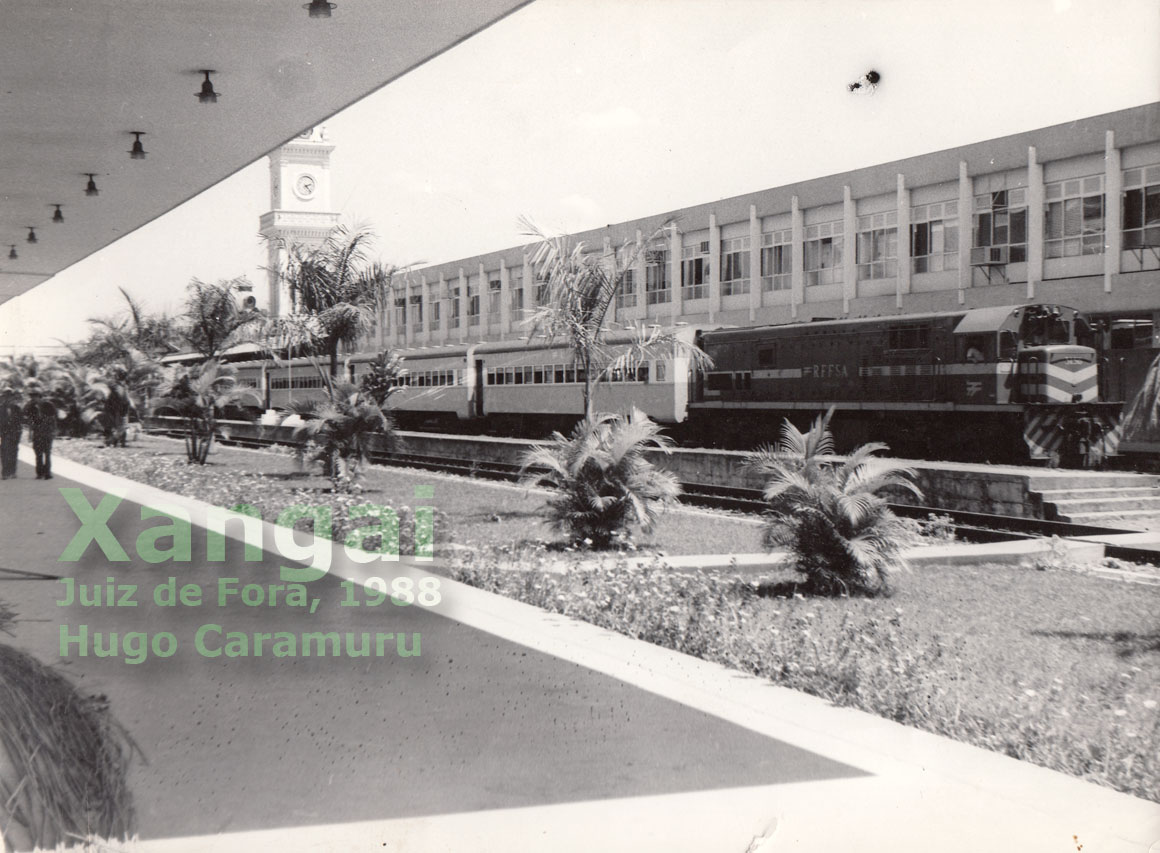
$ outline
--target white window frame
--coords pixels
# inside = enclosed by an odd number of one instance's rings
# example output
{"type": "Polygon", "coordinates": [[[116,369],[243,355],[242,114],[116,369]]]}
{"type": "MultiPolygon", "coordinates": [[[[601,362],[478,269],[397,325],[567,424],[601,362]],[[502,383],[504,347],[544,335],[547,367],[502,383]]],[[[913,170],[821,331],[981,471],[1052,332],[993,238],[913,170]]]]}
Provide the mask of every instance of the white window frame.
{"type": "Polygon", "coordinates": [[[1107,219],[1107,208],[1102,174],[1044,184],[1044,255],[1046,259],[1102,254],[1104,250],[1107,219]]]}
{"type": "Polygon", "coordinates": [[[1160,164],[1136,169],[1126,170],[1123,175],[1122,213],[1123,241],[1123,249],[1142,249],[1146,247],[1160,250],[1160,164]],[[1129,227],[1128,223],[1133,221],[1129,205],[1139,206],[1138,227],[1129,227]],[[1151,201],[1151,216],[1149,216],[1149,201],[1151,201]]]}
{"type": "Polygon", "coordinates": [[[806,226],[804,233],[803,249],[804,286],[817,286],[842,283],[844,279],[844,223],[840,220],[806,226]]]}
{"type": "Polygon", "coordinates": [[[720,282],[722,296],[744,295],[750,293],[750,238],[746,236],[721,240],[720,252],[721,275],[720,282]]]}
{"type": "Polygon", "coordinates": [[[672,291],[669,266],[669,248],[662,246],[656,246],[646,251],[645,258],[646,262],[645,271],[645,292],[647,305],[671,303],[672,297],[672,291]]]}
{"type": "Polygon", "coordinates": [[[1004,263],[1020,263],[1026,261],[1028,220],[1027,213],[1027,192],[1025,188],[1001,190],[978,194],[974,198],[972,221],[972,262],[984,261],[989,257],[1006,256],[1004,263]],[[1012,240],[1015,221],[1022,219],[1023,241],[1012,240]],[[983,217],[987,217],[987,227],[983,228],[983,217]]]}
{"type": "Polygon", "coordinates": [[[911,212],[911,229],[910,240],[911,268],[914,273],[938,272],[958,269],[959,264],[958,251],[959,244],[958,211],[958,201],[947,201],[912,207],[911,212]],[[919,232],[925,232],[923,240],[927,251],[920,252],[919,232]]]}
{"type": "Polygon", "coordinates": [[[858,280],[870,280],[896,278],[898,273],[898,247],[897,210],[880,213],[864,215],[857,218],[856,254],[857,276],[858,280]]]}
{"type": "Polygon", "coordinates": [[[763,292],[792,289],[793,240],[792,229],[781,229],[762,233],[762,245],[760,258],[761,268],[760,272],[763,292]]]}
{"type": "Polygon", "coordinates": [[[682,295],[682,301],[689,301],[708,298],[709,294],[711,277],[711,263],[708,242],[702,241],[695,245],[682,247],[681,279],[682,295]]]}

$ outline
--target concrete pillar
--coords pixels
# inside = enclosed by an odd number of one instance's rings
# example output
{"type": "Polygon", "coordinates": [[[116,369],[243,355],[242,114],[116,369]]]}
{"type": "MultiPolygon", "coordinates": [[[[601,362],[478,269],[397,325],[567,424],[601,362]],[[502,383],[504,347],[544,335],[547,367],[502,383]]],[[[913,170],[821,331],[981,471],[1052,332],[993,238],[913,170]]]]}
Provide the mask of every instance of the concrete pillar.
{"type": "Polygon", "coordinates": [[[670,226],[669,243],[669,252],[670,256],[669,267],[671,302],[671,323],[674,324],[680,320],[683,314],[683,300],[681,286],[681,280],[682,244],[681,235],[675,223],[670,226]]]}
{"type": "Polygon", "coordinates": [[[500,316],[501,324],[501,339],[505,339],[512,333],[511,289],[510,274],[506,265],[506,260],[501,259],[500,273],[501,287],[501,312],[500,316]]]}
{"type": "Polygon", "coordinates": [[[792,237],[791,318],[798,318],[798,306],[804,302],[804,222],[798,196],[794,194],[791,201],[791,219],[792,237]]]}
{"type": "Polygon", "coordinates": [[[441,304],[439,325],[437,341],[442,344],[448,342],[449,338],[449,316],[450,310],[447,289],[447,284],[441,273],[436,289],[436,297],[441,304]]]}
{"type": "Polygon", "coordinates": [[[965,291],[972,286],[973,270],[970,263],[973,240],[972,218],[974,193],[972,180],[968,172],[966,161],[960,161],[959,170],[958,202],[959,250],[958,304],[965,305],[965,291]]]}
{"type": "Polygon", "coordinates": [[[1026,299],[1034,299],[1038,283],[1042,281],[1044,265],[1044,209],[1045,195],[1042,166],[1038,161],[1035,146],[1028,146],[1028,168],[1027,181],[1028,185],[1027,232],[1027,276],[1026,299]]]}
{"type": "Polygon", "coordinates": [[[905,183],[905,176],[899,172],[897,176],[897,215],[898,273],[896,281],[896,307],[902,309],[904,302],[904,295],[911,292],[911,213],[910,192],[905,183]]]}
{"type": "MultiPolygon", "coordinates": [[[[1122,206],[1121,202],[1123,181],[1120,150],[1115,146],[1114,131],[1108,129],[1106,133],[1105,148],[1105,174],[1104,178],[1105,224],[1103,286],[1104,293],[1111,293],[1115,276],[1119,273],[1122,250],[1122,206]]],[[[1158,333],[1154,323],[1154,335],[1158,333]]]]}
{"type": "Polygon", "coordinates": [[[468,290],[468,280],[463,267],[458,270],[458,277],[454,286],[459,288],[459,302],[460,312],[459,319],[458,340],[465,343],[468,339],[469,331],[468,304],[469,297],[468,290]]]}
{"type": "Polygon", "coordinates": [[[850,314],[850,301],[855,298],[857,293],[856,238],[856,206],[852,198],[852,192],[850,186],[843,186],[843,220],[844,224],[843,263],[843,314],[850,314]]]}
{"type": "Polygon", "coordinates": [[[748,318],[750,322],[754,322],[762,301],[762,287],[760,261],[761,253],[761,227],[757,212],[756,205],[751,205],[749,216],[749,231],[750,247],[749,256],[750,278],[749,309],[748,318]]]}
{"type": "Polygon", "coordinates": [[[716,314],[720,312],[722,307],[722,299],[720,279],[721,267],[721,230],[718,224],[716,215],[711,213],[709,217],[709,257],[710,271],[709,294],[709,323],[713,322],[716,314]]]}
{"type": "Polygon", "coordinates": [[[434,337],[430,331],[430,323],[433,299],[431,291],[431,287],[425,275],[421,277],[421,291],[423,318],[423,327],[420,336],[420,340],[425,343],[432,343],[434,337]]]}

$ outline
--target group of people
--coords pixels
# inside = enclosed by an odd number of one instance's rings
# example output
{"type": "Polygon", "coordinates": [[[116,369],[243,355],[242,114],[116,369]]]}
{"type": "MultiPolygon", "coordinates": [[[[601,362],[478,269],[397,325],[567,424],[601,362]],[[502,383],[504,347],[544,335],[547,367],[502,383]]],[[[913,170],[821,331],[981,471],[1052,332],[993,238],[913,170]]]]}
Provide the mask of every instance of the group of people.
{"type": "Polygon", "coordinates": [[[51,455],[53,440],[56,434],[57,409],[54,403],[47,398],[41,385],[35,380],[29,380],[24,385],[23,392],[9,383],[0,389],[0,479],[11,479],[16,477],[17,456],[21,433],[26,426],[29,430],[36,459],[36,475],[38,479],[52,479],[51,468],[51,455]]]}

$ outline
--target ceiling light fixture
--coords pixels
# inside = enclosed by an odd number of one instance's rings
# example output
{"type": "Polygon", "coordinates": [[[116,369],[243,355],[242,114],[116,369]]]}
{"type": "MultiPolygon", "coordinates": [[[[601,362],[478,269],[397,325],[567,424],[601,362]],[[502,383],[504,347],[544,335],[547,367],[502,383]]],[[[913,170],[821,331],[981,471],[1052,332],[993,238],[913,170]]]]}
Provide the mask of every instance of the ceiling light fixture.
{"type": "Polygon", "coordinates": [[[82,173],[88,176],[89,179],[85,191],[86,196],[94,197],[99,195],[99,191],[95,183],[95,173],[82,173]]]}
{"type": "Polygon", "coordinates": [[[146,158],[147,153],[144,149],[140,137],[146,132],[134,131],[130,131],[136,138],[129,153],[132,159],[138,160],[146,158]]]}
{"type": "Polygon", "coordinates": [[[198,73],[205,74],[205,79],[201,86],[201,91],[195,94],[200,103],[206,104],[211,103],[216,103],[219,95],[214,89],[210,77],[211,73],[216,73],[214,70],[200,69],[198,73]]]}
{"type": "Polygon", "coordinates": [[[10,260],[17,260],[18,256],[15,245],[11,245],[10,251],[8,256],[10,260]]]}
{"type": "Polygon", "coordinates": [[[65,220],[61,209],[63,205],[59,204],[51,204],[55,209],[54,213],[52,217],[52,222],[57,223],[63,223],[65,220]]]}
{"type": "Polygon", "coordinates": [[[24,226],[29,229],[29,233],[27,236],[26,241],[31,244],[39,242],[35,233],[34,226],[24,226]]]}
{"type": "Polygon", "coordinates": [[[302,7],[308,10],[309,17],[314,18],[327,18],[331,17],[331,11],[338,6],[336,3],[327,2],[327,0],[312,0],[302,7]]]}

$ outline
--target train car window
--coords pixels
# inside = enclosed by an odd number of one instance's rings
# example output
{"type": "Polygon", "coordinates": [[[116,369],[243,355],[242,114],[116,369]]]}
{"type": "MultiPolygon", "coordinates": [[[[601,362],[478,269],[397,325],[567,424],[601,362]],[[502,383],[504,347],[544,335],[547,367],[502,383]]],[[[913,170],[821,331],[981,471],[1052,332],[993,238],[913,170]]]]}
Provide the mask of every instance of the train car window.
{"type": "Polygon", "coordinates": [[[739,390],[751,390],[752,386],[751,378],[752,376],[751,372],[747,371],[735,374],[734,387],[739,390]]]}
{"type": "Polygon", "coordinates": [[[768,367],[775,364],[775,348],[769,347],[758,350],[758,365],[764,367],[768,367]]]}
{"type": "Polygon", "coordinates": [[[534,384],[544,384],[544,371],[542,366],[538,366],[534,368],[533,375],[533,380],[534,384]]]}
{"type": "Polygon", "coordinates": [[[636,372],[636,381],[643,383],[647,383],[649,378],[649,371],[647,363],[638,366],[636,372]]]}
{"type": "Polygon", "coordinates": [[[1009,330],[1002,330],[999,335],[999,358],[1002,360],[1012,360],[1016,357],[1018,349],[1018,337],[1015,331],[1009,330]]]}
{"type": "Polygon", "coordinates": [[[576,372],[574,366],[567,366],[565,369],[565,383],[574,383],[576,380],[576,372]]]}
{"type": "Polygon", "coordinates": [[[733,390],[733,373],[712,372],[708,375],[707,386],[708,390],[715,391],[729,391],[733,390]]]}
{"type": "Polygon", "coordinates": [[[662,361],[655,361],[655,382],[664,382],[666,375],[665,363],[662,361]]]}
{"type": "Polygon", "coordinates": [[[582,368],[576,368],[576,381],[579,383],[584,383],[586,380],[586,371],[582,368]]]}
{"type": "Polygon", "coordinates": [[[533,368],[530,366],[525,366],[523,369],[524,380],[524,384],[533,384],[533,368]]]}
{"type": "Polygon", "coordinates": [[[524,376],[522,368],[514,368],[514,384],[519,385],[523,384],[523,378],[524,376]]]}
{"type": "Polygon", "coordinates": [[[554,382],[557,384],[563,384],[565,381],[565,373],[564,366],[560,364],[553,365],[554,382]]]}
{"type": "Polygon", "coordinates": [[[892,350],[912,350],[929,348],[929,327],[902,327],[890,329],[888,348],[892,350]]]}

